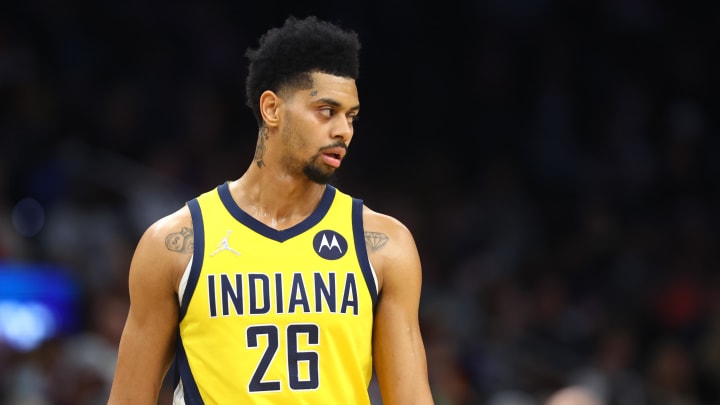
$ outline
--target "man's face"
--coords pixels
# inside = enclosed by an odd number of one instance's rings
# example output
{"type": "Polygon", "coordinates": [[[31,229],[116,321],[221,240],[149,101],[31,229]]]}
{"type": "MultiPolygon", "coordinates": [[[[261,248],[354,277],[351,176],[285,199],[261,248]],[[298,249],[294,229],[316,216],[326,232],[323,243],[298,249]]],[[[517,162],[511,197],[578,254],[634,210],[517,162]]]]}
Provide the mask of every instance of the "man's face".
{"type": "Polygon", "coordinates": [[[312,73],[313,83],[311,88],[296,91],[286,99],[286,107],[281,132],[285,147],[282,162],[283,166],[291,173],[301,172],[312,181],[322,184],[329,182],[344,157],[354,132],[353,123],[359,112],[359,101],[355,80],[322,73],[312,73]]]}

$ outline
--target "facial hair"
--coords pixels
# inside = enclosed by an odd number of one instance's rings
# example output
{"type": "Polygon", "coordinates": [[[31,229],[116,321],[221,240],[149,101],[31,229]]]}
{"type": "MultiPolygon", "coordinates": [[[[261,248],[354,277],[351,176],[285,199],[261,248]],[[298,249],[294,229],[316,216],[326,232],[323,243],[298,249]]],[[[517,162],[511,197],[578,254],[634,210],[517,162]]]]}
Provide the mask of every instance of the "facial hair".
{"type": "Polygon", "coordinates": [[[322,154],[318,153],[311,158],[303,167],[303,173],[312,181],[318,184],[324,185],[329,183],[333,179],[335,178],[335,170],[328,170],[323,168],[319,162],[321,161],[321,155],[322,154]]]}
{"type": "MultiPolygon", "coordinates": [[[[341,142],[337,142],[331,145],[323,147],[320,151],[314,155],[302,165],[302,172],[308,179],[318,184],[323,185],[328,184],[331,180],[335,178],[335,169],[328,169],[322,162],[322,151],[334,147],[346,147],[345,143],[341,142]]],[[[299,149],[305,146],[304,140],[296,134],[291,132],[292,124],[292,118],[288,112],[286,112],[287,125],[282,132],[282,136],[287,144],[299,149]]],[[[290,159],[287,160],[283,159],[286,163],[286,167],[290,168],[295,166],[290,159]]]]}

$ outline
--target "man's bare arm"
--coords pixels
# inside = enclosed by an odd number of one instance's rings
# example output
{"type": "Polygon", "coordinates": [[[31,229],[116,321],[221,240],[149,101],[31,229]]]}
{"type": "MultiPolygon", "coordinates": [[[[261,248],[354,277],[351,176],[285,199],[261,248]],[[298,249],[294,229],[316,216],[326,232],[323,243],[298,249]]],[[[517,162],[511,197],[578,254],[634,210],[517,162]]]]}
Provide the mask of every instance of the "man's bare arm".
{"type": "Polygon", "coordinates": [[[428,379],[426,355],[419,324],[418,314],[422,277],[420,260],[414,240],[408,229],[395,219],[378,214],[365,215],[366,243],[371,260],[381,283],[381,289],[376,310],[373,337],[373,350],[374,364],[384,404],[388,405],[399,404],[434,404],[428,379]]]}
{"type": "Polygon", "coordinates": [[[120,344],[118,360],[108,405],[127,404],[140,405],[145,404],[156,404],[161,386],[174,354],[179,308],[177,294],[177,286],[180,275],[190,259],[193,249],[193,236],[191,220],[186,210],[181,210],[155,223],[145,232],[137,246],[130,268],[129,279],[130,308],[120,344]]]}

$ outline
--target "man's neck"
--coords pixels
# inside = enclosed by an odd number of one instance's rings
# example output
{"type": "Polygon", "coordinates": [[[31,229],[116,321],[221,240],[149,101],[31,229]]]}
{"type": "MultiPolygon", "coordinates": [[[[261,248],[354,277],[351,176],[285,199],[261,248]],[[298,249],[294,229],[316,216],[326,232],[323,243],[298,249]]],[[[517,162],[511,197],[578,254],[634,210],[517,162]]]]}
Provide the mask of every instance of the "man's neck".
{"type": "Polygon", "coordinates": [[[327,186],[310,181],[306,178],[298,178],[287,175],[279,175],[263,168],[251,167],[244,175],[237,180],[230,183],[230,190],[233,197],[239,207],[259,221],[275,229],[280,230],[290,228],[308,217],[316,208],[327,186]]]}

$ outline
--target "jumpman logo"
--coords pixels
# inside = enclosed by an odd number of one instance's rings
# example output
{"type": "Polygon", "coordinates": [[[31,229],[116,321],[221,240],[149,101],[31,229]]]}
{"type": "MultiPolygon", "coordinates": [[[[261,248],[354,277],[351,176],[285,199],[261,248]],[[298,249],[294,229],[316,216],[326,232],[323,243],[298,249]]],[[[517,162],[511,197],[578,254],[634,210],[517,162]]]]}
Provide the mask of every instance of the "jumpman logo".
{"type": "Polygon", "coordinates": [[[226,236],[222,239],[217,248],[210,256],[213,256],[217,254],[221,251],[222,251],[226,250],[231,252],[237,256],[240,253],[236,251],[236,250],[229,246],[228,238],[229,238],[231,231],[232,230],[228,230],[228,232],[226,236]]]}

